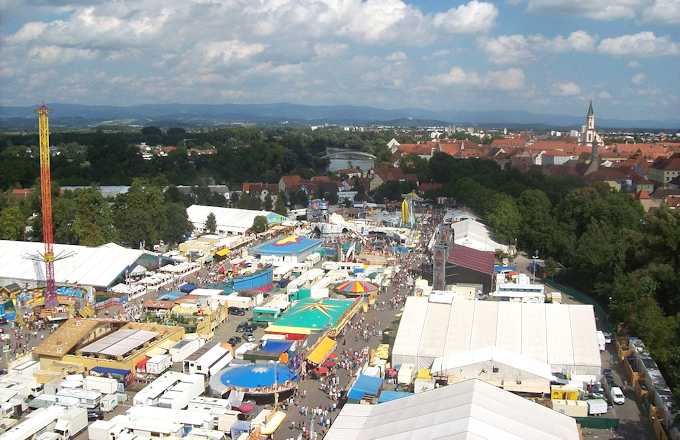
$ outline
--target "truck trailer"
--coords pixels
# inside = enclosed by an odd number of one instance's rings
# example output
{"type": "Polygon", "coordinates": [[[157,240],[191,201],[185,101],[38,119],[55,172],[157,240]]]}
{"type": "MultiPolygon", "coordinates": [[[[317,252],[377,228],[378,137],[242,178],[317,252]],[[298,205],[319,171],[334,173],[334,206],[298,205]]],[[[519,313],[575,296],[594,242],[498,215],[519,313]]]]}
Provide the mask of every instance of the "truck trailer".
{"type": "Polygon", "coordinates": [[[52,407],[38,409],[29,415],[25,421],[15,426],[2,435],[2,440],[36,440],[38,436],[44,433],[49,432],[57,434],[59,440],[67,440],[74,437],[88,426],[87,409],[77,407],[67,408],[60,406],[50,406],[52,407]]]}

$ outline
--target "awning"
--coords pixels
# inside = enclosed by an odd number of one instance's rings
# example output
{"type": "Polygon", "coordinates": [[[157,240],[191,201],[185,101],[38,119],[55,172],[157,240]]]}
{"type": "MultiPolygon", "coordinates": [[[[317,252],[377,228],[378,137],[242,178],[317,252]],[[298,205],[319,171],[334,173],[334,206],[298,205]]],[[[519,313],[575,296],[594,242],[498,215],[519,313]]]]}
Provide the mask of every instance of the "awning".
{"type": "Polygon", "coordinates": [[[265,329],[265,333],[291,334],[307,335],[311,334],[312,330],[308,328],[285,326],[270,325],[265,329]]]}
{"type": "Polygon", "coordinates": [[[215,251],[215,255],[222,257],[225,257],[230,254],[230,249],[226,248],[221,248],[223,249],[219,249],[216,253],[215,251]]]}
{"type": "Polygon", "coordinates": [[[337,342],[326,335],[325,337],[318,342],[315,348],[311,351],[307,357],[308,361],[318,365],[323,363],[335,348],[337,346],[337,342]]]}

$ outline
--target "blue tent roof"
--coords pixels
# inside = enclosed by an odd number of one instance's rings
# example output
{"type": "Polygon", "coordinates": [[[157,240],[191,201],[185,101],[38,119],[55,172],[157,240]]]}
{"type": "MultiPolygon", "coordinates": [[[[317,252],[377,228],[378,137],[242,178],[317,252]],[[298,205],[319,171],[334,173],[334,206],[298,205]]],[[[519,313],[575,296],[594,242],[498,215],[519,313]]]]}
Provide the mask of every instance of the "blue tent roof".
{"type": "Polygon", "coordinates": [[[166,301],[173,301],[177,299],[186,295],[186,293],[177,291],[172,291],[170,292],[165,293],[157,298],[159,299],[157,300],[166,301]]]}
{"type": "Polygon", "coordinates": [[[310,239],[303,236],[290,236],[281,239],[273,240],[252,248],[251,252],[256,255],[293,255],[302,253],[308,251],[317,249],[321,247],[322,241],[310,239]]]}
{"type": "Polygon", "coordinates": [[[266,340],[262,346],[261,351],[269,353],[281,353],[286,352],[290,349],[293,344],[293,341],[275,340],[266,340]]]}
{"type": "Polygon", "coordinates": [[[247,388],[270,387],[277,383],[281,384],[287,381],[293,381],[297,380],[297,374],[284,365],[277,364],[276,369],[273,364],[248,364],[229,367],[220,372],[220,382],[226,386],[233,386],[243,388],[247,388]]]}
{"type": "Polygon", "coordinates": [[[392,391],[386,390],[381,393],[378,399],[378,403],[382,403],[387,402],[410,396],[414,393],[399,391],[392,391]]]}
{"type": "Polygon", "coordinates": [[[196,285],[192,283],[185,283],[180,286],[180,291],[185,293],[189,293],[194,290],[196,289],[196,285]]]}
{"type": "Polygon", "coordinates": [[[348,394],[348,399],[354,401],[358,401],[367,396],[378,396],[383,380],[378,377],[363,375],[359,375],[348,394]]]}
{"type": "Polygon", "coordinates": [[[112,374],[110,375],[120,376],[124,377],[130,374],[130,370],[111,368],[107,367],[98,366],[93,368],[89,371],[96,373],[97,374],[112,374]]]}

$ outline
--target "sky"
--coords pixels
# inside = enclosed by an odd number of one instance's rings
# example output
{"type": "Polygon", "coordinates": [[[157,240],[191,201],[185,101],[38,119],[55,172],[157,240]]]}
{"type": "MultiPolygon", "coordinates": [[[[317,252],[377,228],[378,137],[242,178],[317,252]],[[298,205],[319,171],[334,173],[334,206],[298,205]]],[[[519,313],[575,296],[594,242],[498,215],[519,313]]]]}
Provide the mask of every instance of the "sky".
{"type": "Polygon", "coordinates": [[[253,103],[346,104],[393,108],[421,108],[470,111],[519,110],[550,114],[584,115],[590,98],[600,118],[675,120],[680,113],[680,0],[501,0],[495,1],[387,0],[0,0],[0,105],[33,105],[43,102],[126,105],[149,103],[253,103]]]}

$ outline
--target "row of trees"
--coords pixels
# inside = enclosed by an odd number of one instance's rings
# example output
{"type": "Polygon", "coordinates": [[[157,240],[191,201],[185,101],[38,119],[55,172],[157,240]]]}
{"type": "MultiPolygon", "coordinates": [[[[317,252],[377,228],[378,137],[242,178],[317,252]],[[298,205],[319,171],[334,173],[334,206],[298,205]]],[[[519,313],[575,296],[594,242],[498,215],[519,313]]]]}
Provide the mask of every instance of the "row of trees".
{"type": "Polygon", "coordinates": [[[643,339],[662,369],[676,396],[680,396],[680,212],[662,208],[645,213],[640,203],[629,195],[617,192],[602,183],[588,186],[577,180],[545,176],[537,169],[524,174],[513,170],[501,170],[494,162],[482,160],[458,160],[438,154],[430,161],[428,172],[433,180],[444,185],[440,194],[454,198],[479,213],[489,224],[501,240],[518,246],[529,253],[537,251],[546,261],[548,275],[556,276],[560,281],[590,293],[609,310],[610,317],[643,339]]]}
{"type": "MultiPolygon", "coordinates": [[[[346,148],[374,153],[380,162],[389,160],[390,154],[386,144],[394,133],[348,132],[338,129],[324,129],[313,131],[303,128],[278,128],[240,127],[188,133],[181,129],[170,129],[163,131],[154,127],[146,127],[139,131],[124,131],[110,132],[100,131],[56,132],[51,134],[51,142],[60,153],[52,157],[52,179],[63,185],[129,185],[134,178],[153,179],[163,177],[173,185],[196,185],[202,182],[226,184],[238,184],[248,181],[278,182],[281,175],[296,173],[306,178],[325,172],[327,160],[323,158],[327,148],[346,148]],[[167,156],[144,160],[135,145],[143,142],[152,145],[172,145],[178,148],[167,156]],[[187,157],[187,149],[193,145],[215,147],[217,155],[187,157]]],[[[39,175],[36,133],[22,135],[12,134],[0,134],[0,190],[12,187],[30,187],[39,175]]]]}
{"type": "MultiPolygon", "coordinates": [[[[117,242],[127,246],[136,248],[141,245],[149,247],[162,241],[171,244],[180,242],[194,229],[187,218],[185,206],[169,198],[163,192],[163,182],[138,179],[134,179],[127,193],[119,195],[112,200],[106,200],[96,188],[89,188],[61,193],[56,186],[53,191],[53,222],[55,242],[60,243],[96,246],[110,242],[117,242]]],[[[40,211],[40,192],[35,189],[28,199],[18,202],[5,197],[0,200],[0,239],[42,241],[42,219],[40,211]]]]}

